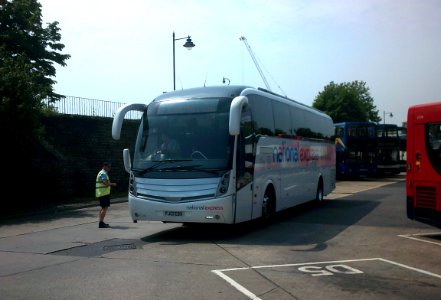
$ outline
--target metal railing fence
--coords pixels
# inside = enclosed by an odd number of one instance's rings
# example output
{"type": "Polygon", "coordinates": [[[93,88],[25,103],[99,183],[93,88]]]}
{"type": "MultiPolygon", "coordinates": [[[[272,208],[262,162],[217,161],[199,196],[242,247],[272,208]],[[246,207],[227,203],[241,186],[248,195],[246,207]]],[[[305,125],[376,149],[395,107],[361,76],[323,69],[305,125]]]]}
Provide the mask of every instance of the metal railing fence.
{"type": "MultiPolygon", "coordinates": [[[[121,102],[116,102],[96,99],[92,99],[73,96],[65,96],[65,97],[56,102],[50,103],[48,99],[43,100],[44,105],[52,109],[58,113],[63,114],[76,115],[87,116],[106,117],[113,118],[115,113],[118,108],[126,104],[127,103],[121,102]]],[[[135,111],[130,111],[125,115],[125,119],[139,119],[143,113],[135,111]]]]}

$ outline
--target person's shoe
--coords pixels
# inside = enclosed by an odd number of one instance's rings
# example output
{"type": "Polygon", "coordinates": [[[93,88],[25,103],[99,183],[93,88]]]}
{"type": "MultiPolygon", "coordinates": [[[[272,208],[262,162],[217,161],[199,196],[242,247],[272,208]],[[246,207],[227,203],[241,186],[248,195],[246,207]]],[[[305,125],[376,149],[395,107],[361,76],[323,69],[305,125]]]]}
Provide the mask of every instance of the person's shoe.
{"type": "Polygon", "coordinates": [[[99,224],[99,228],[109,228],[110,226],[110,225],[103,222],[100,222],[99,224]]]}

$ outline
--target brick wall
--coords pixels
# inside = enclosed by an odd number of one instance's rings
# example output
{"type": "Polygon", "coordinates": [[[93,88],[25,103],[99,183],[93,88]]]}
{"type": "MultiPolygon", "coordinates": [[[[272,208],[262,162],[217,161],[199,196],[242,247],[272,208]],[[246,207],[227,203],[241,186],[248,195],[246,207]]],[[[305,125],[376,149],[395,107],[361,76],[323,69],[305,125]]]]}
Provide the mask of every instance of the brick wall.
{"type": "Polygon", "coordinates": [[[129,175],[124,169],[122,154],[124,148],[129,148],[133,155],[134,146],[139,120],[124,120],[120,140],[116,141],[111,137],[112,119],[108,118],[62,115],[44,118],[46,130],[46,138],[42,145],[36,164],[45,169],[52,181],[56,181],[45,188],[58,189],[55,193],[65,198],[94,196],[95,190],[95,178],[104,161],[112,162],[112,169],[109,175],[112,182],[117,182],[118,186],[112,189],[113,193],[127,191],[129,175]]]}

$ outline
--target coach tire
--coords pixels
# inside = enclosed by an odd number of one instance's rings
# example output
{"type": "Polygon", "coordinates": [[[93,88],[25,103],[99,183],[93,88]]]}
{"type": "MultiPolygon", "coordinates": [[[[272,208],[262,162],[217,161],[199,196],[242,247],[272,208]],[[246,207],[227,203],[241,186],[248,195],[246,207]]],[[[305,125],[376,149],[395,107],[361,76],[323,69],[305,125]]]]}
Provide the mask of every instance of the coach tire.
{"type": "Polygon", "coordinates": [[[322,203],[324,198],[323,183],[322,179],[320,178],[317,189],[316,195],[316,199],[315,199],[318,204],[320,204],[322,203]]]}
{"type": "Polygon", "coordinates": [[[263,199],[262,208],[262,218],[265,220],[269,220],[273,218],[275,213],[276,203],[275,195],[273,191],[271,189],[267,188],[264,195],[263,199]]]}

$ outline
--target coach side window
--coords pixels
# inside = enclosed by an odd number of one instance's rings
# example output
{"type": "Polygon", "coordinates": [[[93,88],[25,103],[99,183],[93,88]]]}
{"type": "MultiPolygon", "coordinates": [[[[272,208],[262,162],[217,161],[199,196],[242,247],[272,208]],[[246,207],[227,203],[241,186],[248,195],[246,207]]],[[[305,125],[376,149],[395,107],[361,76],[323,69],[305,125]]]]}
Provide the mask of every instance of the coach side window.
{"type": "Polygon", "coordinates": [[[305,125],[304,124],[304,117],[303,113],[299,108],[295,107],[291,107],[290,111],[291,123],[291,135],[298,136],[296,135],[301,135],[302,129],[305,125]]]}
{"type": "Polygon", "coordinates": [[[275,101],[272,101],[274,118],[275,128],[275,133],[277,136],[284,137],[288,137],[292,134],[290,128],[291,130],[291,122],[289,106],[286,104],[275,101]]]}
{"type": "Polygon", "coordinates": [[[316,138],[316,132],[319,125],[318,123],[317,125],[317,119],[314,119],[312,114],[310,112],[306,111],[302,114],[304,114],[304,122],[303,127],[298,130],[298,134],[303,137],[308,138],[316,138]]]}
{"type": "Polygon", "coordinates": [[[252,113],[253,123],[256,135],[274,136],[274,123],[273,116],[272,107],[270,99],[265,98],[259,95],[250,94],[247,95],[249,102],[250,108],[252,113]]]}

